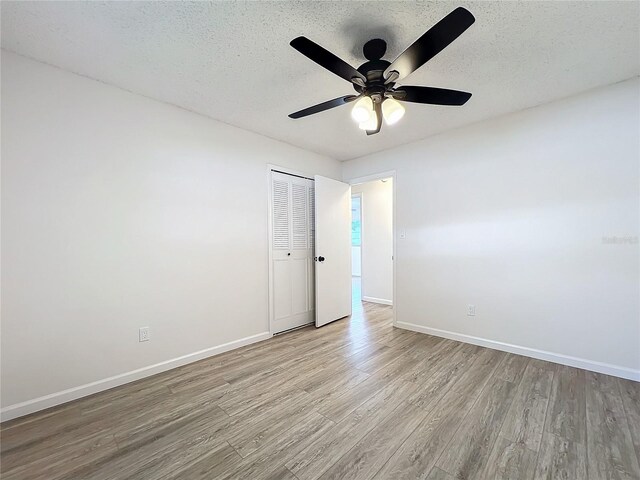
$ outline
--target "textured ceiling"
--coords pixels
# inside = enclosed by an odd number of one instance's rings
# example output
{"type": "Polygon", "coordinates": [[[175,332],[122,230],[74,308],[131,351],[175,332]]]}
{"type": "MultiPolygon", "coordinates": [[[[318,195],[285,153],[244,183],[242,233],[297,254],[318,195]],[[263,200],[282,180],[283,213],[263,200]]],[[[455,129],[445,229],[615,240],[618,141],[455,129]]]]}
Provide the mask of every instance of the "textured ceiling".
{"type": "Polygon", "coordinates": [[[640,74],[640,3],[635,1],[449,2],[416,1],[410,2],[86,2],[2,2],[2,47],[7,49],[122,88],[195,111],[227,123],[342,160],[349,159],[424,138],[435,133],[574,94],[598,86],[614,83],[640,74]],[[464,107],[422,106],[408,103],[404,120],[368,138],[350,118],[349,105],[299,120],[288,119],[287,113],[352,92],[350,84],[319,67],[289,46],[290,39],[303,34],[356,66],[365,62],[360,49],[367,39],[378,37],[388,40],[387,59],[391,60],[437,21],[461,4],[476,16],[476,23],[440,54],[406,79],[404,83],[466,90],[475,94],[464,107]]]}

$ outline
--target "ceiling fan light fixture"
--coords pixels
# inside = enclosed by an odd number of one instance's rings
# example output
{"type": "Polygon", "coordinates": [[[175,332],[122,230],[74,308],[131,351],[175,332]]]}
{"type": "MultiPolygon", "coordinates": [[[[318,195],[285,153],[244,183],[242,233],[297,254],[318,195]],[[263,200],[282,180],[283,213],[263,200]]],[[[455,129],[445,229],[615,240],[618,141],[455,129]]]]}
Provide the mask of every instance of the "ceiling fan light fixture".
{"type": "Polygon", "coordinates": [[[403,117],[405,112],[405,108],[401,104],[395,100],[391,98],[387,98],[382,104],[383,117],[388,125],[392,125],[396,123],[403,117]]]}
{"type": "Polygon", "coordinates": [[[359,128],[362,130],[369,131],[373,131],[377,129],[377,121],[378,123],[376,112],[372,110],[371,113],[370,117],[368,120],[359,123],[359,128]]]}
{"type": "Polygon", "coordinates": [[[372,118],[375,120],[375,113],[373,107],[373,103],[371,98],[367,96],[362,96],[355,104],[351,112],[352,118],[360,124],[367,122],[370,122],[372,118]]]}
{"type": "Polygon", "coordinates": [[[428,30],[391,62],[384,59],[387,45],[383,39],[374,38],[364,44],[363,53],[367,61],[356,69],[323,47],[303,36],[293,39],[289,45],[323,68],[349,82],[358,94],[335,98],[290,114],[290,118],[297,119],[328,110],[348,103],[355,102],[351,113],[353,118],[369,136],[379,133],[384,119],[388,125],[396,124],[403,116],[406,110],[392,96],[404,102],[432,105],[460,106],[465,104],[472,95],[468,92],[433,87],[404,85],[403,80],[445,49],[475,22],[475,17],[465,8],[457,7],[428,30]],[[398,81],[403,84],[397,88],[398,81]]]}

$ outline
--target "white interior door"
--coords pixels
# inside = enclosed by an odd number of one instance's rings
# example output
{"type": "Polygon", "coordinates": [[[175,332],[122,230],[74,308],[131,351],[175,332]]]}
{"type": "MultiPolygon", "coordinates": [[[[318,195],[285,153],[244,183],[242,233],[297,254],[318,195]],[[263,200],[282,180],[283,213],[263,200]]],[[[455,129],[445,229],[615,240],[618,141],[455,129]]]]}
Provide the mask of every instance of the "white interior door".
{"type": "Polygon", "coordinates": [[[316,328],[351,314],[351,190],[351,185],[321,176],[315,176],[315,271],[316,313],[315,318],[316,328]]]}
{"type": "Polygon", "coordinates": [[[313,323],[314,317],[313,312],[314,308],[313,217],[314,182],[309,179],[301,178],[272,171],[272,277],[272,304],[273,334],[308,324],[313,323]]]}

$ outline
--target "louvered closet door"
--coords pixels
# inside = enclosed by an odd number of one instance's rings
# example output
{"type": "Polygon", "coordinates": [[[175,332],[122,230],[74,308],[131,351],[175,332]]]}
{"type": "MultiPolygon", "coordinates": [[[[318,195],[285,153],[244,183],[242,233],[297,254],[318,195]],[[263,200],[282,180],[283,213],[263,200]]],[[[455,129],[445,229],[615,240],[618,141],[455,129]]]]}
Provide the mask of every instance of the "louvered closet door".
{"type": "Polygon", "coordinates": [[[273,328],[276,333],[314,322],[314,300],[313,243],[314,239],[313,210],[313,202],[314,196],[313,181],[279,173],[272,171],[272,276],[273,294],[272,308],[273,328]]]}

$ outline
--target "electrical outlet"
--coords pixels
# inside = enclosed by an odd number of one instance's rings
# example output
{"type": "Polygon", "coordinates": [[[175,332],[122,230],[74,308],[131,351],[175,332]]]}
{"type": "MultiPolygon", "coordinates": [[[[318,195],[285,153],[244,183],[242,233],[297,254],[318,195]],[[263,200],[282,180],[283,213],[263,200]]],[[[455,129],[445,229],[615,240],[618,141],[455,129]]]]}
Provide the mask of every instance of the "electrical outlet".
{"type": "Polygon", "coordinates": [[[149,331],[149,327],[148,326],[146,327],[141,327],[139,330],[139,342],[142,342],[149,341],[150,337],[149,331]]]}
{"type": "Polygon", "coordinates": [[[474,316],[476,315],[475,306],[470,304],[468,305],[467,316],[474,316]]]}

